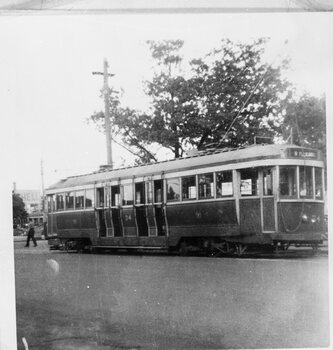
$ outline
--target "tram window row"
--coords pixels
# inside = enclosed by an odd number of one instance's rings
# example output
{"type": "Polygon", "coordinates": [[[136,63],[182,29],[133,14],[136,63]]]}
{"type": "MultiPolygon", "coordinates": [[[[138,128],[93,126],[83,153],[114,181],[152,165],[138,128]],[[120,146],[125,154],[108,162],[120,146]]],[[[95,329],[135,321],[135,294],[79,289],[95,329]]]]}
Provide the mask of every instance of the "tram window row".
{"type": "Polygon", "coordinates": [[[48,212],[58,211],[110,206],[113,207],[163,203],[166,195],[166,202],[183,202],[193,200],[226,199],[235,197],[235,188],[239,189],[237,196],[241,197],[258,196],[274,196],[274,182],[278,178],[273,174],[275,169],[279,168],[279,195],[281,199],[302,199],[323,200],[323,173],[321,168],[306,166],[278,166],[280,167],[249,168],[236,170],[213,172],[187,176],[179,176],[165,179],[142,182],[78,190],[48,195],[48,212]],[[164,186],[166,186],[166,190],[164,194],[164,186]]]}

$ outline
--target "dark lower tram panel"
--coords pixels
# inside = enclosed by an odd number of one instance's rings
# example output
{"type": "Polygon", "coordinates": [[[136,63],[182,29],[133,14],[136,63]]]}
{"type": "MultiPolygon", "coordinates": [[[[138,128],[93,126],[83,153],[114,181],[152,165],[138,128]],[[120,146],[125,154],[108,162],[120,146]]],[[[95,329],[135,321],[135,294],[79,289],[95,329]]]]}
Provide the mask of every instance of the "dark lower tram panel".
{"type": "MultiPolygon", "coordinates": [[[[71,241],[82,242],[93,247],[136,249],[140,248],[174,250],[180,251],[192,247],[208,251],[214,249],[221,251],[241,251],[245,246],[254,247],[275,247],[282,244],[283,248],[290,243],[302,242],[311,245],[321,244],[324,230],[324,206],[320,203],[277,203],[279,233],[262,233],[259,226],[260,222],[260,201],[255,199],[240,199],[240,226],[238,223],[236,211],[236,204],[234,200],[227,200],[210,203],[189,203],[175,204],[166,206],[156,205],[122,208],[113,208],[73,213],[58,213],[48,219],[54,229],[58,233],[58,237],[64,241],[71,241]]],[[[264,228],[273,229],[274,222],[272,217],[263,220],[264,228]]],[[[274,204],[268,206],[267,216],[271,216],[274,204]]]]}

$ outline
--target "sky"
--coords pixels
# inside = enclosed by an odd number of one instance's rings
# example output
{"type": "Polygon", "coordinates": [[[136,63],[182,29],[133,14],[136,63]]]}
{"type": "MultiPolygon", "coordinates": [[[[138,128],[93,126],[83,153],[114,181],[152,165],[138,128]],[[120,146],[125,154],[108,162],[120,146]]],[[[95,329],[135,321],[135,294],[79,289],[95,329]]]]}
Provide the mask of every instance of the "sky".
{"type": "MultiPolygon", "coordinates": [[[[111,72],[115,74],[109,84],[117,90],[124,89],[123,103],[133,108],[147,109],[147,99],[143,91],[143,82],[151,77],[153,64],[146,40],[184,39],[183,57],[185,62],[193,58],[201,57],[219,44],[222,37],[245,42],[264,36],[271,38],[267,51],[267,60],[278,64],[285,57],[291,57],[291,67],[287,77],[302,90],[306,90],[317,96],[327,91],[329,87],[328,77],[332,69],[333,45],[328,45],[333,35],[330,14],[302,13],[282,13],[270,14],[257,14],[148,14],[70,15],[40,14],[28,15],[9,15],[0,17],[0,41],[1,151],[1,160],[8,185],[16,184],[17,189],[42,189],[42,180],[46,188],[64,177],[98,170],[99,166],[106,163],[106,147],[105,136],[92,124],[86,123],[90,115],[105,108],[99,94],[103,84],[103,76],[93,75],[92,71],[102,71],[104,57],[108,60],[111,72]],[[43,178],[41,174],[41,162],[43,162],[43,178]]],[[[133,162],[132,155],[116,144],[112,144],[115,167],[133,162]]],[[[167,157],[166,153],[160,150],[160,158],[167,157]]]]}

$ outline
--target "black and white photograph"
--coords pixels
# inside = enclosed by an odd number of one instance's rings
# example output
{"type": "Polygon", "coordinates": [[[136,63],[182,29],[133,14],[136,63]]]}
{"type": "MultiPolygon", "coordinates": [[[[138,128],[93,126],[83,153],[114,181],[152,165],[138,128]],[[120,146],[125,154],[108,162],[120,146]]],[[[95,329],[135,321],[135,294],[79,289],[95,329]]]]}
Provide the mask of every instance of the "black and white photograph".
{"type": "Polygon", "coordinates": [[[20,350],[257,349],[331,348],[332,307],[330,271],[330,121],[332,117],[333,5],[328,1],[283,0],[277,1],[178,1],[0,0],[1,192],[1,230],[0,261],[1,287],[0,350],[20,350]]]}

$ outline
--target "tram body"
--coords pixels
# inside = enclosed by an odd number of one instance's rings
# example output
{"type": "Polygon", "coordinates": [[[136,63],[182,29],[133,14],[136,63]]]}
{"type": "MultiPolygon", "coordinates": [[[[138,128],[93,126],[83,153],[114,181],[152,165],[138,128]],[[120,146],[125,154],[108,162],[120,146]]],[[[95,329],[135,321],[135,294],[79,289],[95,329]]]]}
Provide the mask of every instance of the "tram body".
{"type": "Polygon", "coordinates": [[[59,182],[47,189],[48,209],[48,236],[55,236],[64,243],[76,247],[107,248],[185,250],[190,248],[201,249],[236,249],[240,252],[247,247],[273,247],[294,244],[315,246],[322,243],[325,228],[324,205],[324,165],[319,151],[291,145],[254,145],[249,147],[224,151],[222,150],[174,160],[115,170],[103,170],[86,175],[70,177],[59,182]]]}

